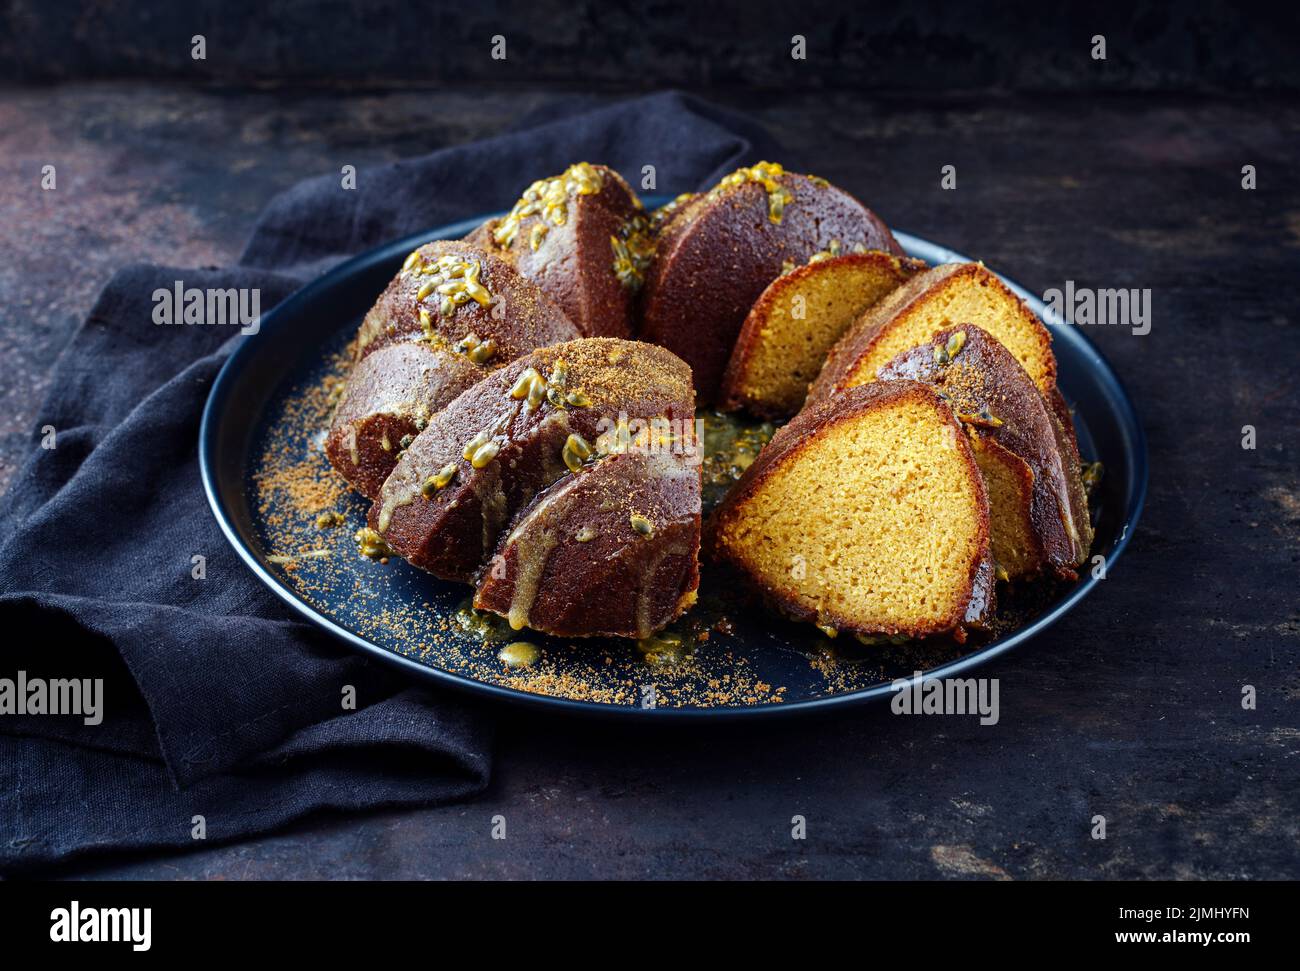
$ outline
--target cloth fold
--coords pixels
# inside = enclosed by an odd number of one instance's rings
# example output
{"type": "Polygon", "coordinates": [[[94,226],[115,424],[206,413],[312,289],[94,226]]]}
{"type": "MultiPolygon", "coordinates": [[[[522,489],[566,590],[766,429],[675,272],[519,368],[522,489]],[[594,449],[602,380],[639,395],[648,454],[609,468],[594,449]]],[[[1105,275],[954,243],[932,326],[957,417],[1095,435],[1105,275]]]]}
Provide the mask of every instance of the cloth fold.
{"type": "Polygon", "coordinates": [[[756,124],[694,99],[671,92],[590,110],[588,102],[559,102],[500,137],[357,173],[357,189],[344,190],[335,174],[308,180],[275,197],[261,216],[237,266],[222,271],[129,266],[113,278],[57,363],[51,392],[36,421],[31,456],[0,503],[0,619],[7,647],[0,654],[0,872],[30,871],[95,851],[180,848],[250,837],[316,812],[430,804],[471,796],[485,788],[490,774],[491,712],[462,695],[413,684],[409,678],[343,647],[291,613],[237,558],[210,513],[196,467],[199,421],[210,384],[237,341],[258,339],[230,326],[158,326],[153,320],[155,289],[174,287],[259,289],[263,314],[308,279],[348,256],[412,232],[508,207],[528,179],[553,174],[576,160],[609,163],[643,191],[675,193],[695,188],[775,148],[756,124]],[[31,679],[102,679],[102,722],[71,715],[5,713],[5,686],[21,672],[31,679]],[[348,688],[355,692],[355,708],[343,704],[348,688]]]}

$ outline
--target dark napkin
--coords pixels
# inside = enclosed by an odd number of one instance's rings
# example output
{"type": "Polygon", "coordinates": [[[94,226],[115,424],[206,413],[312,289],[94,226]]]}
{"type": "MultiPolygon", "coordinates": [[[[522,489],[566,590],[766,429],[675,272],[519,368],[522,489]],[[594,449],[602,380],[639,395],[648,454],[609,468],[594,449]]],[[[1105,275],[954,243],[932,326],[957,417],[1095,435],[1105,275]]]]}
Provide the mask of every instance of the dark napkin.
{"type": "Polygon", "coordinates": [[[210,383],[237,341],[230,326],[159,327],[152,323],[153,293],[158,287],[261,288],[262,313],[331,263],[395,237],[509,206],[528,179],[558,172],[575,160],[609,163],[644,191],[676,193],[697,187],[773,148],[754,124],[683,95],[664,94],[591,110],[582,101],[557,104],[501,137],[358,173],[356,189],[343,190],[335,173],[302,183],[274,199],[260,219],[237,269],[199,271],[137,265],[115,275],[56,366],[52,392],[42,408],[29,460],[0,504],[0,627],[5,633],[0,679],[103,678],[103,722],[91,727],[75,716],[0,714],[0,871],[31,870],[91,851],[203,846],[192,837],[201,815],[208,843],[249,837],[322,809],[353,810],[444,802],[481,792],[490,773],[491,713],[458,694],[432,690],[343,648],[291,613],[244,567],[215,524],[200,485],[196,455],[199,419],[210,383]],[[206,578],[190,575],[195,554],[206,556],[206,578]],[[56,448],[40,448],[44,426],[54,428],[56,448]],[[347,685],[355,687],[356,710],[343,709],[347,685]],[[654,166],[655,189],[643,189],[645,166],[654,166]]]}

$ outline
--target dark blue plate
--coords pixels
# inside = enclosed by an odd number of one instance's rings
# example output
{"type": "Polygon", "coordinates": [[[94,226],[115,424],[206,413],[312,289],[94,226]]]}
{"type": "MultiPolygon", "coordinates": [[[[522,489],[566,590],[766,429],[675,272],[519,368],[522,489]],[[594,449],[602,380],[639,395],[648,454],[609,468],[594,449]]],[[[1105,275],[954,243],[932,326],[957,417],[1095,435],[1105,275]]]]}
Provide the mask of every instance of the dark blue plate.
{"type": "MultiPolygon", "coordinates": [[[[737,611],[733,636],[714,636],[686,665],[650,666],[633,645],[616,641],[575,643],[528,636],[543,647],[543,660],[536,669],[509,671],[495,658],[500,642],[487,643],[463,626],[468,587],[443,583],[396,560],[382,565],[357,557],[352,533],[364,523],[364,502],[339,490],[318,453],[327,414],[320,384],[366,311],[412,249],[431,239],[459,239],[484,220],[476,219],[407,237],[347,261],[294,294],[263,317],[258,334],[243,338],[212,386],[200,430],[200,470],[212,511],[235,549],[256,576],[303,617],[353,646],[426,679],[493,698],[555,709],[646,719],[767,717],[857,703],[890,695],[892,682],[921,670],[934,677],[957,676],[1032,638],[1079,604],[1098,582],[1087,567],[1077,584],[1057,590],[1014,631],[982,645],[879,649],[826,664],[821,654],[828,642],[808,625],[789,624],[759,611],[737,611]],[[319,530],[306,512],[312,500],[347,517],[342,528],[319,530]],[[710,698],[707,686],[720,681],[731,688],[710,698]]],[[[1052,328],[1062,391],[1073,408],[1082,457],[1103,462],[1106,474],[1093,500],[1096,535],[1093,551],[1113,566],[1137,525],[1147,486],[1146,444],[1140,421],[1120,380],[1081,331],[1051,320],[1041,300],[1008,282],[1052,328]]],[[[903,233],[895,234],[908,253],[932,264],[969,258],[903,233]]]]}

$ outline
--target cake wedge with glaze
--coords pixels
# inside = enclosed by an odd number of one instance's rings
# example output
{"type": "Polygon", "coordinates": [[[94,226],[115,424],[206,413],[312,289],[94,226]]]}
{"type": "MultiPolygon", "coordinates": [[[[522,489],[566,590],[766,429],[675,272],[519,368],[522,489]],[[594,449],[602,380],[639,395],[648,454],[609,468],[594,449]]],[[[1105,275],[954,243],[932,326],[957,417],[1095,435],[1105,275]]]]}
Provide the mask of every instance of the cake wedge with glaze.
{"type": "Polygon", "coordinates": [[[354,344],[354,363],[325,441],[325,452],[332,465],[363,495],[373,499],[396,463],[400,452],[439,410],[489,373],[535,348],[578,337],[577,329],[558,306],[537,287],[491,253],[462,242],[439,241],[414,250],[363,321],[354,344]]]}
{"type": "Polygon", "coordinates": [[[637,195],[620,175],[608,166],[579,162],[558,175],[533,182],[503,218],[491,220],[466,239],[491,249],[544,290],[569,315],[583,336],[632,337],[633,308],[652,251],[648,218],[637,195]]]}
{"type": "Polygon", "coordinates": [[[992,611],[994,591],[987,492],[968,439],[947,403],[930,386],[904,379],[850,388],[821,406],[806,408],[777,432],[709,520],[712,555],[736,567],[778,609],[796,619],[814,623],[829,634],[915,638],[945,634],[964,641],[968,629],[983,626],[992,611]]]}
{"type": "Polygon", "coordinates": [[[955,263],[938,266],[916,275],[866,312],[833,347],[808,396],[811,402],[824,400],[841,390],[875,380],[879,368],[900,353],[928,341],[939,331],[964,322],[981,327],[1008,349],[1045,395],[1055,388],[1056,366],[1048,330],[1023,301],[983,265],[976,263],[955,263]]]}
{"type": "Polygon", "coordinates": [[[587,338],[539,349],[486,377],[437,414],[406,449],[382,487],[369,515],[369,524],[392,549],[414,565],[445,579],[474,583],[495,552],[501,537],[520,511],[538,495],[602,455],[600,443],[620,426],[693,428],[694,398],[687,366],[661,347],[613,338],[587,338]]]}
{"type": "Polygon", "coordinates": [[[646,638],[676,618],[694,602],[699,581],[698,552],[700,544],[700,466],[690,450],[668,441],[598,455],[538,495],[516,517],[478,581],[474,606],[504,615],[514,629],[528,628],[554,635],[575,637],[597,635],[646,638]]]}
{"type": "Polygon", "coordinates": [[[1070,580],[1086,557],[1092,539],[1087,506],[1081,500],[1082,488],[1072,489],[1070,478],[1079,479],[1079,468],[1062,455],[1051,409],[1030,378],[1009,351],[982,329],[968,323],[938,332],[929,342],[900,354],[877,371],[880,380],[917,380],[931,386],[947,401],[967,433],[989,495],[992,553],[1005,579],[1020,580],[1046,573],[1070,580]]]}

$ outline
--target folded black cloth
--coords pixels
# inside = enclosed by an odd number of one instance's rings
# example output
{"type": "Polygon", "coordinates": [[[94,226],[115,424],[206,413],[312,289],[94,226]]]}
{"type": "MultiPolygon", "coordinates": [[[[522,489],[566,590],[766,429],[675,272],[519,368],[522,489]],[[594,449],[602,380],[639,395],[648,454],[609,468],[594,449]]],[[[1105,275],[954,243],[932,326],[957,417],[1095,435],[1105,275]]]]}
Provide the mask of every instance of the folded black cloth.
{"type": "Polygon", "coordinates": [[[430,804],[474,795],[485,787],[490,772],[491,712],[458,694],[430,689],[342,647],[297,618],[247,571],[217,527],[201,489],[196,460],[198,423],[210,383],[234,345],[233,327],[162,327],[152,323],[153,293],[159,287],[260,288],[263,313],[311,277],[344,257],[406,234],[508,206],[527,179],[551,174],[578,160],[611,164],[639,187],[652,165],[656,191],[674,193],[697,187],[773,148],[757,126],[687,96],[664,94],[591,110],[582,102],[557,104],[501,137],[358,173],[355,189],[342,189],[337,173],[303,183],[275,198],[261,218],[236,269],[200,271],[141,266],[123,270],[111,281],[56,366],[52,393],[41,409],[30,457],[0,504],[0,623],[6,646],[0,654],[0,872],[32,871],[92,851],[202,846],[261,833],[319,810],[430,804]],[[31,684],[59,679],[103,679],[99,717],[24,713],[14,706],[21,676],[31,684]],[[192,576],[194,555],[206,557],[204,579],[192,576]],[[345,686],[355,689],[355,709],[343,707],[345,686]]]}

